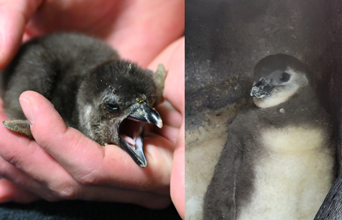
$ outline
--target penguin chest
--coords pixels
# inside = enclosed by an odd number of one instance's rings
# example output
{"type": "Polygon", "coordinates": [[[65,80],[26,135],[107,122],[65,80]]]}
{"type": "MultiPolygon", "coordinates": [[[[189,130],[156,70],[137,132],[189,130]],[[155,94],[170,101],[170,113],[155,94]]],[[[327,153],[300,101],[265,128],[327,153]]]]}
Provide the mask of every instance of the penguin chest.
{"type": "Polygon", "coordinates": [[[243,207],[239,207],[239,212],[238,219],[305,219],[313,219],[330,188],[332,184],[334,160],[331,150],[328,149],[327,142],[323,131],[319,129],[315,129],[289,127],[281,129],[273,129],[261,131],[261,146],[265,152],[255,162],[254,170],[253,190],[250,198],[243,207]]]}

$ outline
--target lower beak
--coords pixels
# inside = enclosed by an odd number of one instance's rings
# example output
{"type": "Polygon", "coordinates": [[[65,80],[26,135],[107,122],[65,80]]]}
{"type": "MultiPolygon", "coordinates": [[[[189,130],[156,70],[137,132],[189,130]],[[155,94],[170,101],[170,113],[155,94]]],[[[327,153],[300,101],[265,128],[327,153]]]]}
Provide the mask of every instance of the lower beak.
{"type": "Polygon", "coordinates": [[[119,135],[120,139],[120,145],[125,151],[129,153],[129,154],[132,158],[139,166],[143,168],[147,166],[147,161],[144,152],[143,148],[144,132],[144,123],[141,123],[140,127],[139,128],[139,133],[134,139],[134,144],[127,142],[122,138],[119,135]]]}
{"type": "Polygon", "coordinates": [[[143,148],[144,144],[143,145],[144,135],[144,126],[146,122],[152,124],[154,124],[160,128],[163,126],[162,120],[158,112],[153,109],[146,103],[141,103],[138,108],[137,108],[128,116],[127,120],[131,120],[139,122],[139,128],[132,129],[132,137],[126,137],[124,138],[119,135],[120,139],[120,144],[123,149],[128,152],[135,162],[141,167],[147,167],[147,160],[146,160],[143,148]]]}

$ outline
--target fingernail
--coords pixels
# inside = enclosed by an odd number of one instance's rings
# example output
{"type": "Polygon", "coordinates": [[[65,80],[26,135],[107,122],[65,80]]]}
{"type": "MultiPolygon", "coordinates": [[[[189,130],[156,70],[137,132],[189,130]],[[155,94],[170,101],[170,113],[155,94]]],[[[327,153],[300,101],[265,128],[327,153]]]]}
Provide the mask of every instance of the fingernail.
{"type": "Polygon", "coordinates": [[[34,121],[33,113],[32,108],[28,100],[23,98],[19,98],[19,101],[22,109],[27,119],[27,121],[28,119],[31,125],[32,125],[34,121]]]}

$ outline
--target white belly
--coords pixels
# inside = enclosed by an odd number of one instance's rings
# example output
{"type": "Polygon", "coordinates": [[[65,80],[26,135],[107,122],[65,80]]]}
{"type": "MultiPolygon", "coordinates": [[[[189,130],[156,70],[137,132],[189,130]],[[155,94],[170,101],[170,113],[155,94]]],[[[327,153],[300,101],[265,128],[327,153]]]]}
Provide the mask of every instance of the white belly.
{"type": "Polygon", "coordinates": [[[240,220],[251,220],[255,219],[270,220],[280,220],[284,219],[299,220],[313,219],[330,188],[332,183],[334,162],[333,155],[328,151],[328,146],[324,146],[324,137],[320,130],[288,127],[280,130],[266,130],[262,132],[262,140],[268,153],[260,159],[254,168],[255,176],[254,183],[255,191],[252,193],[250,202],[246,206],[241,209],[237,219],[240,220]]]}

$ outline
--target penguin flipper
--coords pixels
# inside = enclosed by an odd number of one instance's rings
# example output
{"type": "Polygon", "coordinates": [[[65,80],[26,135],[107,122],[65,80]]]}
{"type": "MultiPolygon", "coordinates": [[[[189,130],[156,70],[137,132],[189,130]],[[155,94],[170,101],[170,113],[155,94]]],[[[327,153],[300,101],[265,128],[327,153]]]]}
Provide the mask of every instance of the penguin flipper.
{"type": "Polygon", "coordinates": [[[10,130],[18,133],[23,134],[27,136],[32,139],[33,139],[33,137],[30,128],[30,124],[28,120],[10,120],[8,121],[3,121],[3,125],[10,130]]]}
{"type": "Polygon", "coordinates": [[[315,220],[327,220],[342,219],[342,190],[341,192],[342,186],[342,175],[341,173],[330,190],[322,204],[314,219],[315,220]]]}
{"type": "Polygon", "coordinates": [[[230,133],[227,142],[224,147],[222,151],[218,162],[216,165],[213,177],[207,189],[207,191],[204,197],[203,214],[203,219],[227,219],[236,220],[236,186],[237,176],[240,166],[242,160],[241,143],[238,138],[237,135],[230,133]]]}

